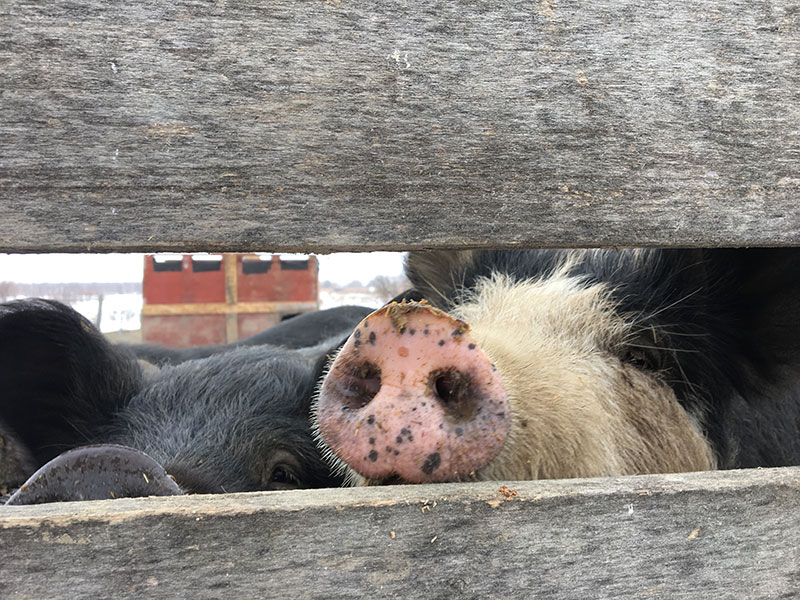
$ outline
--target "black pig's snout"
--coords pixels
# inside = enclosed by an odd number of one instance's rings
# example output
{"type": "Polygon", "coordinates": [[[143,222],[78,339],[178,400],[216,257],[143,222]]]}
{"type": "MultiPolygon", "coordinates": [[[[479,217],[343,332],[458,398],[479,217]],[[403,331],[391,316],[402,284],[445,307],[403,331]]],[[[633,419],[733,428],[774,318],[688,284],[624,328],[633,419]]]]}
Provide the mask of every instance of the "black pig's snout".
{"type": "Polygon", "coordinates": [[[106,499],[128,497],[181,495],[182,491],[161,465],[144,453],[129,447],[116,445],[97,445],[78,448],[61,454],[40,468],[10,497],[6,504],[13,505],[38,504],[52,502],[106,499]]]}

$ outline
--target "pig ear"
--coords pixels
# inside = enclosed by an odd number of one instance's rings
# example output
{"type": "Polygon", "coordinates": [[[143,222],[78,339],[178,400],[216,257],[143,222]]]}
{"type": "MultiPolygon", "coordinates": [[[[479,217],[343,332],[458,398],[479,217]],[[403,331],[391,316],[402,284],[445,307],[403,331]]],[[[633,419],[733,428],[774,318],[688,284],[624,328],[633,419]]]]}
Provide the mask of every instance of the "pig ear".
{"type": "Polygon", "coordinates": [[[69,448],[89,442],[98,428],[108,423],[112,414],[142,386],[141,368],[133,357],[111,345],[92,324],[72,309],[58,302],[38,299],[15,301],[0,305],[0,424],[5,439],[12,440],[16,453],[40,465],[69,448]]]}
{"type": "Polygon", "coordinates": [[[475,251],[413,251],[408,254],[405,261],[405,269],[407,277],[421,297],[441,308],[447,308],[457,294],[459,288],[463,285],[465,274],[474,261],[475,251]]]}

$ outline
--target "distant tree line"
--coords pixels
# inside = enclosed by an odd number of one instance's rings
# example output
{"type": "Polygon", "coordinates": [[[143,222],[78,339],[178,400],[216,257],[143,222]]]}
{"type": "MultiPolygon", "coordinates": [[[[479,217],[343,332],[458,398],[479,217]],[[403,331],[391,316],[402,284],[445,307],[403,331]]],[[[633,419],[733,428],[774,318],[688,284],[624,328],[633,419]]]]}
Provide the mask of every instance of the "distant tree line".
{"type": "Polygon", "coordinates": [[[410,283],[404,275],[394,276],[389,276],[379,275],[370,281],[365,285],[359,281],[355,280],[347,284],[337,284],[327,280],[320,283],[320,289],[340,293],[360,293],[369,294],[384,302],[393,298],[410,288],[410,283]]]}
{"type": "Polygon", "coordinates": [[[30,283],[0,282],[0,301],[5,301],[18,297],[40,297],[54,299],[67,303],[101,297],[114,294],[142,294],[142,282],[110,283],[30,283]]]}

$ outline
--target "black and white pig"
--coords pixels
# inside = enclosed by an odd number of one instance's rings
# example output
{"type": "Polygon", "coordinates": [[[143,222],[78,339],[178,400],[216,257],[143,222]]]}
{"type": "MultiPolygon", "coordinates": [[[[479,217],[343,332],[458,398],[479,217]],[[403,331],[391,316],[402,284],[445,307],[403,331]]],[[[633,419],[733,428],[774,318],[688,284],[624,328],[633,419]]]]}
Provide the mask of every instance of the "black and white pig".
{"type": "Polygon", "coordinates": [[[359,324],[330,367],[316,402],[316,431],[326,454],[355,481],[368,484],[465,480],[563,478],[800,464],[800,252],[791,249],[633,250],[411,252],[405,265],[414,301],[386,305],[359,324]]]}
{"type": "Polygon", "coordinates": [[[331,474],[310,435],[309,405],[328,357],[369,310],[358,306],[333,309],[285,321],[276,332],[262,335],[274,344],[284,341],[296,347],[300,338],[309,344],[295,349],[266,344],[237,347],[215,347],[212,356],[181,362],[175,357],[210,354],[201,348],[188,352],[164,352],[177,365],[160,368],[136,358],[136,349],[111,345],[91,323],[66,305],[46,300],[23,300],[0,305],[0,487],[8,491],[21,485],[37,469],[48,463],[11,498],[12,503],[202,492],[210,493],[340,485],[341,478],[331,474]]]}

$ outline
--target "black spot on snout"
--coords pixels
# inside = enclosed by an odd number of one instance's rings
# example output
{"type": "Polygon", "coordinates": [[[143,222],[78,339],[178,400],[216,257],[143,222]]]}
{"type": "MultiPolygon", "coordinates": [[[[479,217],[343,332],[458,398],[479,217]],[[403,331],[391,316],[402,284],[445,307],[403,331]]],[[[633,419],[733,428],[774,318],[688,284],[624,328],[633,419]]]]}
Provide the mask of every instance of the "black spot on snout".
{"type": "Polygon", "coordinates": [[[425,460],[421,468],[421,470],[427,475],[431,475],[441,464],[441,458],[440,453],[436,452],[428,455],[425,460]]]}
{"type": "Polygon", "coordinates": [[[368,457],[370,461],[375,462],[377,461],[379,455],[377,451],[373,450],[369,453],[368,457]]]}
{"type": "Polygon", "coordinates": [[[403,442],[404,436],[409,442],[413,442],[414,438],[409,428],[404,426],[400,431],[400,435],[396,436],[396,441],[398,444],[403,442]]]}

